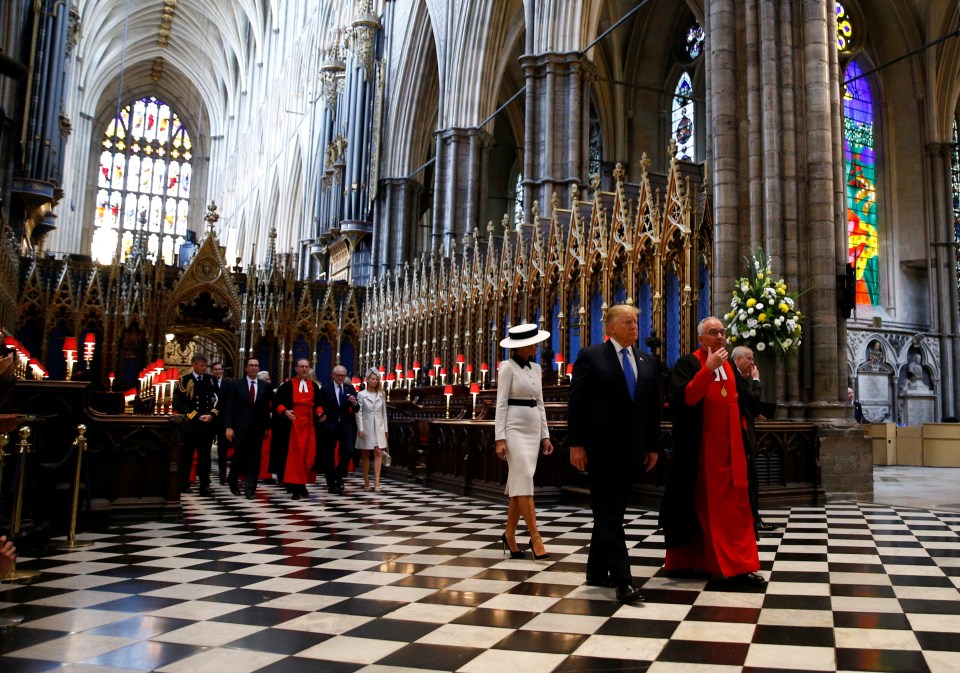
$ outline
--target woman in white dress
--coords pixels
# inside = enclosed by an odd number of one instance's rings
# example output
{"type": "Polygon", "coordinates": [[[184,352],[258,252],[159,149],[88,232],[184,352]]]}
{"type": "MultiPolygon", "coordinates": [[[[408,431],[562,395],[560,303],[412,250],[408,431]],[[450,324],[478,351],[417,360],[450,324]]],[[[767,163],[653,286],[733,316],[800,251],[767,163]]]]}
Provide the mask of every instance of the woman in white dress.
{"type": "Polygon", "coordinates": [[[364,479],[364,491],[370,491],[369,470],[371,452],[374,457],[374,491],[380,493],[380,477],[383,455],[387,447],[387,422],[386,399],[378,371],[371,368],[367,372],[365,389],[356,394],[359,407],[356,417],[358,430],[356,448],[361,450],[361,467],[364,479]]]}
{"type": "Polygon", "coordinates": [[[550,334],[533,324],[523,324],[509,328],[508,337],[500,341],[500,346],[511,350],[511,357],[500,364],[498,370],[495,436],[497,455],[508,463],[508,473],[506,493],[510,496],[506,529],[501,538],[505,551],[509,550],[511,558],[522,558],[525,554],[517,545],[515,536],[520,516],[524,518],[530,538],[530,548],[536,560],[549,558],[536,525],[533,478],[539,453],[546,455],[553,453],[543,401],[540,366],[534,361],[539,343],[549,338],[550,334]]]}

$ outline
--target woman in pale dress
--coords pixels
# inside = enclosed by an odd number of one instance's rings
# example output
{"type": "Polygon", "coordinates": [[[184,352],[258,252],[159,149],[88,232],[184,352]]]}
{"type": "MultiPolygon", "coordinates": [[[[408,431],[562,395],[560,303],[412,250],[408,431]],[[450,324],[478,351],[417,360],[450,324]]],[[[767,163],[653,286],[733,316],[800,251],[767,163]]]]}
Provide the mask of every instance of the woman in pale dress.
{"type": "Polygon", "coordinates": [[[536,560],[549,558],[536,525],[533,478],[539,453],[549,456],[553,451],[548,428],[543,399],[540,366],[534,361],[539,343],[549,338],[550,334],[533,324],[523,324],[509,328],[508,337],[500,341],[500,346],[511,350],[511,357],[501,363],[498,369],[495,438],[497,455],[508,463],[508,474],[506,492],[509,496],[508,515],[506,529],[501,538],[505,551],[509,550],[511,558],[524,558],[524,553],[517,545],[515,536],[520,517],[524,518],[530,538],[530,548],[536,560]]]}
{"type": "Polygon", "coordinates": [[[356,394],[359,407],[356,417],[358,430],[356,448],[361,450],[361,468],[364,479],[364,491],[370,491],[369,470],[371,452],[374,459],[374,491],[380,493],[380,475],[384,452],[387,447],[387,424],[386,399],[378,372],[371,368],[367,372],[365,389],[356,394]]]}

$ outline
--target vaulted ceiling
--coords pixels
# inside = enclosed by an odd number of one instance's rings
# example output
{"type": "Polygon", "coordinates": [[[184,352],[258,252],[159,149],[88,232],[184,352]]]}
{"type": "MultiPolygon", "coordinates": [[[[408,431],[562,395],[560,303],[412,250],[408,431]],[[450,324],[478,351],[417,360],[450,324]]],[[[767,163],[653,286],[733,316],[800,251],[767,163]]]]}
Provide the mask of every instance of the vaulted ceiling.
{"type": "Polygon", "coordinates": [[[79,0],[81,31],[71,85],[80,95],[79,110],[96,118],[106,108],[115,107],[119,98],[126,100],[147,91],[158,91],[183,107],[195,109],[204,101],[208,110],[215,110],[208,122],[219,127],[217,114],[229,109],[243,82],[247,81],[245,70],[258,61],[264,37],[276,19],[278,0],[79,0]]]}

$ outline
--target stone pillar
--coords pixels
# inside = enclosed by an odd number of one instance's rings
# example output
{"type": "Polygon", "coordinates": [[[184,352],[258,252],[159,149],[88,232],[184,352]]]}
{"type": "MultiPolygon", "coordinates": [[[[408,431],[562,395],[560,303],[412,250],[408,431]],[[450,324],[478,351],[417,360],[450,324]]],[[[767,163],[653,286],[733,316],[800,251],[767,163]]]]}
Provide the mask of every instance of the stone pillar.
{"type": "Polygon", "coordinates": [[[589,81],[593,76],[593,66],[576,53],[547,53],[538,55],[526,54],[519,59],[525,75],[525,110],[526,130],[524,140],[524,208],[528,210],[536,200],[542,205],[550,203],[551,196],[555,191],[563,200],[569,193],[570,184],[579,184],[581,175],[586,175],[585,129],[585,111],[589,109],[589,81]]]}
{"type": "Polygon", "coordinates": [[[481,205],[486,199],[486,182],[483,177],[487,173],[488,150],[493,141],[490,134],[475,128],[450,128],[437,131],[436,140],[437,144],[432,239],[432,249],[442,248],[448,256],[453,251],[459,239],[465,234],[471,234],[479,224],[481,205]]]}
{"type": "Polygon", "coordinates": [[[709,154],[708,167],[714,192],[715,252],[714,306],[726,307],[734,280],[742,274],[742,256],[757,246],[764,246],[775,270],[796,291],[806,291],[799,306],[805,315],[805,342],[799,357],[772,366],[769,378],[776,381],[766,392],[792,416],[819,422],[822,483],[829,497],[868,497],[872,492],[872,461],[869,443],[853,420],[846,399],[846,327],[836,305],[836,280],[846,261],[845,214],[839,70],[835,45],[835,7],[829,0],[709,0],[705,5],[709,154]]]}
{"type": "MultiPolygon", "coordinates": [[[[956,336],[958,332],[956,250],[953,242],[955,234],[953,230],[951,202],[951,143],[932,143],[927,146],[927,158],[932,187],[928,196],[931,200],[933,251],[931,255],[930,284],[931,295],[937,298],[936,304],[931,307],[934,323],[938,332],[942,372],[956,372],[956,364],[960,361],[959,344],[956,336]]],[[[957,416],[957,401],[960,397],[960,376],[944,376],[941,381],[952,381],[952,386],[941,385],[941,406],[938,413],[942,416],[957,416]]]]}
{"type": "Polygon", "coordinates": [[[424,186],[414,179],[401,177],[381,180],[381,195],[378,200],[380,217],[374,232],[374,264],[379,276],[379,269],[399,268],[404,261],[415,258],[417,241],[414,231],[417,226],[419,198],[424,186]]]}

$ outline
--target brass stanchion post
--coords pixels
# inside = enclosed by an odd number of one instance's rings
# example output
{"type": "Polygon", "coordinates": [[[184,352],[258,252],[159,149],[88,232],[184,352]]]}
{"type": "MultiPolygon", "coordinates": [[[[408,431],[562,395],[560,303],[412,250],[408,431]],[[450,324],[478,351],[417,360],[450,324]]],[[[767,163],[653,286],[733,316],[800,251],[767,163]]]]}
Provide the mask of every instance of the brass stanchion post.
{"type": "Polygon", "coordinates": [[[51,542],[50,546],[59,549],[73,549],[89,547],[93,545],[93,541],[76,541],[76,525],[78,512],[79,490],[83,454],[87,449],[87,441],[85,434],[87,428],[83,423],[77,426],[78,435],[73,444],[77,448],[76,467],[73,488],[73,497],[69,533],[67,540],[51,542]]]}
{"type": "MultiPolygon", "coordinates": [[[[27,454],[31,452],[29,439],[32,433],[30,426],[22,426],[19,430],[20,440],[18,444],[20,459],[18,481],[13,511],[11,518],[11,537],[16,537],[20,529],[25,481],[26,462],[27,454]]],[[[33,579],[39,575],[39,571],[33,570],[18,570],[14,567],[6,575],[0,576],[1,581],[16,581],[33,579]]]]}

